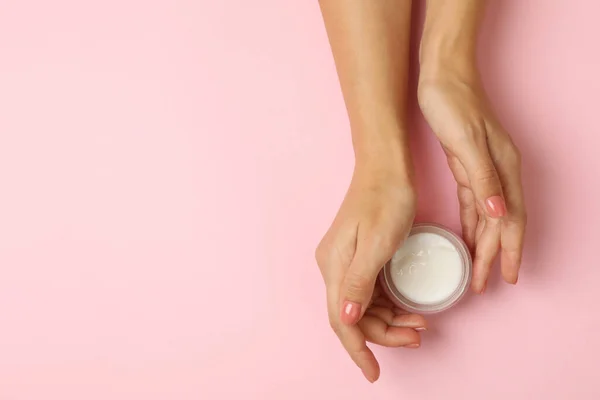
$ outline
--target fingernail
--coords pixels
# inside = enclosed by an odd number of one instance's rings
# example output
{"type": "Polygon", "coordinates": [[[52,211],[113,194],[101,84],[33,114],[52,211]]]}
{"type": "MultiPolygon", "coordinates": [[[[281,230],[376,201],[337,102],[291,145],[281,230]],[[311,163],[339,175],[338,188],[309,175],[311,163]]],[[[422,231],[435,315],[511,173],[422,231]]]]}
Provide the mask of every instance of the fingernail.
{"type": "Polygon", "coordinates": [[[501,196],[492,196],[485,201],[488,213],[492,218],[498,218],[502,217],[506,215],[506,208],[504,200],[501,196]]]}
{"type": "Polygon", "coordinates": [[[424,331],[428,330],[424,327],[418,327],[413,329],[416,331],[424,331]]]}
{"type": "Polygon", "coordinates": [[[375,380],[367,375],[367,373],[363,370],[361,370],[364,376],[370,383],[374,383],[375,380]]]}
{"type": "Polygon", "coordinates": [[[420,346],[420,344],[416,343],[412,343],[414,344],[409,344],[404,347],[408,348],[419,348],[420,346]]]}
{"type": "Polygon", "coordinates": [[[358,322],[360,316],[361,310],[361,305],[355,302],[345,301],[343,304],[341,316],[341,320],[344,324],[348,325],[352,325],[358,322]]]}
{"type": "Polygon", "coordinates": [[[481,295],[484,294],[485,291],[487,287],[487,281],[485,281],[482,289],[480,293],[481,295]]]}

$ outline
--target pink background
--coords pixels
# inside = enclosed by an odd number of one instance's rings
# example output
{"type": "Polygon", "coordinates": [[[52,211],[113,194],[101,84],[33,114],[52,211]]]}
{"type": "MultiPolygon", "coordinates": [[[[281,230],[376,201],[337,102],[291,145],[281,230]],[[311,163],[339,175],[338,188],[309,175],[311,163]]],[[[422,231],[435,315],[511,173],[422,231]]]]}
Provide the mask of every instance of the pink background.
{"type": "MultiPolygon", "coordinates": [[[[0,0],[0,399],[229,399],[241,394],[246,399],[600,399],[600,323],[598,279],[600,169],[598,120],[600,3],[592,0],[497,0],[492,7],[483,40],[482,69],[498,111],[524,153],[526,190],[531,219],[522,277],[516,287],[501,284],[496,273],[484,297],[471,296],[457,308],[431,319],[421,350],[375,349],[383,368],[380,382],[367,384],[328,328],[322,282],[313,259],[313,249],[330,222],[348,183],[352,160],[347,121],[317,1],[118,0],[0,0]]],[[[420,219],[459,227],[454,187],[439,148],[415,111],[414,138],[420,182],[420,219]]]]}

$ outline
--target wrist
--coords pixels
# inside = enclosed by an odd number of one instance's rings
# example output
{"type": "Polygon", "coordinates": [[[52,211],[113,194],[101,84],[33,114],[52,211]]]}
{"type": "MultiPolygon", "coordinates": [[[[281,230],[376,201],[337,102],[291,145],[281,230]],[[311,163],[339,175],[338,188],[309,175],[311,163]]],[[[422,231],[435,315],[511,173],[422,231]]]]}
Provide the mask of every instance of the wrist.
{"type": "Polygon", "coordinates": [[[419,81],[435,80],[446,75],[452,75],[460,77],[467,80],[472,78],[478,76],[478,70],[476,58],[473,50],[465,49],[459,50],[457,46],[442,39],[440,40],[435,40],[427,44],[422,48],[419,81]]]}
{"type": "Polygon", "coordinates": [[[377,176],[380,179],[388,179],[401,185],[406,186],[413,186],[414,180],[414,172],[407,135],[405,131],[383,133],[379,132],[370,132],[363,134],[355,134],[353,139],[355,152],[355,170],[363,175],[377,176]]]}
{"type": "Polygon", "coordinates": [[[420,68],[419,81],[437,80],[446,76],[451,75],[459,77],[464,80],[469,80],[478,76],[478,71],[476,53],[476,44],[470,39],[464,39],[459,34],[445,35],[443,33],[431,33],[429,37],[424,37],[421,43],[420,56],[420,68]]]}
{"type": "Polygon", "coordinates": [[[442,2],[428,1],[426,19],[420,47],[419,57],[421,69],[420,78],[425,79],[436,78],[441,74],[448,72],[468,78],[477,75],[477,42],[479,26],[482,17],[485,1],[481,0],[450,0],[442,2]]]}

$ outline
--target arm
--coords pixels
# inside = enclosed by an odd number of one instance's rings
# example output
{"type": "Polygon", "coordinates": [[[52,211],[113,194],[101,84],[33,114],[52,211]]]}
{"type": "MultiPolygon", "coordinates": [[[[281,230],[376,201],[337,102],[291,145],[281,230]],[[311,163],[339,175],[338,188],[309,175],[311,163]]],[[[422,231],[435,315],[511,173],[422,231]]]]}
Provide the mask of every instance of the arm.
{"type": "Polygon", "coordinates": [[[379,366],[366,341],[389,347],[419,347],[420,337],[414,328],[425,329],[425,320],[418,315],[396,316],[391,306],[382,299],[377,299],[377,276],[382,267],[392,256],[409,232],[415,214],[415,198],[412,180],[412,169],[408,148],[406,115],[410,19],[411,0],[321,0],[320,3],[333,53],[350,121],[356,160],[354,172],[347,194],[333,223],[317,248],[316,258],[326,285],[329,320],[333,329],[351,357],[369,381],[374,382],[379,376],[379,366]]]}
{"type": "Polygon", "coordinates": [[[421,74],[423,78],[433,78],[437,76],[443,71],[449,68],[462,75],[466,78],[478,76],[476,53],[478,33],[485,10],[486,0],[447,0],[443,1],[427,0],[426,19],[422,39],[420,52],[421,74]]]}
{"type": "Polygon", "coordinates": [[[407,88],[409,61],[410,13],[411,1],[380,0],[376,1],[362,0],[351,1],[343,0],[321,0],[320,4],[337,69],[351,125],[353,143],[357,161],[368,160],[380,154],[386,153],[402,161],[404,169],[409,170],[409,159],[406,144],[406,124],[407,88]]]}
{"type": "Polygon", "coordinates": [[[495,115],[482,84],[477,66],[477,42],[478,32],[484,13],[486,0],[429,0],[427,4],[426,20],[421,46],[421,73],[419,85],[419,103],[426,119],[444,147],[450,167],[457,182],[463,235],[475,255],[472,288],[480,294],[485,290],[491,267],[500,249],[502,274],[506,282],[516,284],[521,261],[526,220],[526,213],[521,180],[521,158],[518,149],[495,115]]]}

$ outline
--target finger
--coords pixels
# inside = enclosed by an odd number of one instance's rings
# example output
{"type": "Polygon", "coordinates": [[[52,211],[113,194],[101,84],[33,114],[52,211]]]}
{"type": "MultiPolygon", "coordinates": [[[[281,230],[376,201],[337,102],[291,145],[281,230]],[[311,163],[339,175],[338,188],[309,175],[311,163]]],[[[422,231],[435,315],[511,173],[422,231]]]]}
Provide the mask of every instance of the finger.
{"type": "Polygon", "coordinates": [[[355,255],[346,272],[340,290],[341,315],[340,318],[342,322],[347,325],[353,325],[358,322],[368,307],[372,298],[378,274],[382,268],[385,261],[381,260],[381,254],[386,252],[385,246],[378,246],[376,240],[370,238],[357,244],[357,249],[355,255]]]}
{"type": "Polygon", "coordinates": [[[502,218],[506,213],[506,207],[501,184],[499,177],[492,159],[490,156],[487,141],[487,131],[484,122],[480,125],[472,129],[473,133],[469,135],[469,142],[464,145],[457,148],[456,154],[467,173],[470,185],[475,195],[476,200],[485,211],[487,216],[491,218],[502,218]]]}
{"type": "Polygon", "coordinates": [[[376,283],[370,303],[369,307],[379,306],[380,307],[393,308],[394,305],[385,294],[381,288],[380,284],[376,283]]]}
{"type": "Polygon", "coordinates": [[[380,307],[393,308],[394,306],[393,302],[391,301],[387,298],[383,296],[376,298],[372,301],[371,306],[374,307],[380,307]]]}
{"type": "Polygon", "coordinates": [[[373,353],[366,345],[366,339],[360,329],[356,326],[347,326],[341,323],[339,316],[339,309],[338,305],[339,293],[339,286],[333,284],[328,287],[327,294],[329,321],[332,329],[338,337],[343,346],[354,362],[361,370],[366,379],[373,382],[379,378],[379,365],[373,353]]]}
{"type": "Polygon", "coordinates": [[[468,248],[473,252],[475,248],[476,236],[476,232],[478,221],[477,203],[472,190],[470,189],[468,176],[463,166],[458,159],[448,149],[444,148],[446,154],[449,167],[457,183],[457,195],[460,207],[460,215],[462,230],[462,235],[468,248]]]}
{"type": "Polygon", "coordinates": [[[468,247],[472,252],[475,248],[477,227],[479,222],[479,216],[477,212],[476,201],[473,192],[468,188],[464,186],[458,186],[457,192],[460,208],[460,217],[462,229],[462,235],[468,247]]]}
{"type": "Polygon", "coordinates": [[[340,318],[340,283],[343,278],[343,272],[350,263],[355,254],[357,226],[350,226],[338,229],[336,242],[333,246],[328,241],[331,235],[329,231],[316,253],[316,257],[324,277],[327,289],[327,302],[330,325],[340,340],[342,344],[354,362],[362,371],[364,376],[372,383],[379,378],[379,365],[373,354],[366,344],[366,339],[358,327],[349,327],[342,324],[340,318]],[[337,251],[331,251],[332,247],[337,251]]]}
{"type": "Polygon", "coordinates": [[[366,339],[371,342],[382,346],[391,347],[419,347],[420,343],[420,336],[413,328],[390,326],[380,318],[368,315],[366,315],[359,321],[358,326],[363,333],[366,339]]]}
{"type": "Polygon", "coordinates": [[[525,222],[518,222],[508,221],[503,224],[501,236],[501,244],[502,248],[501,255],[501,270],[504,280],[509,283],[515,284],[517,283],[522,257],[525,229],[525,222]]]}
{"type": "Polygon", "coordinates": [[[351,267],[346,274],[341,292],[344,299],[342,303],[341,314],[340,318],[342,322],[347,325],[354,325],[359,321],[363,314],[369,306],[375,281],[375,277],[367,271],[357,271],[351,267]]]}
{"type": "Polygon", "coordinates": [[[374,383],[379,377],[380,373],[380,367],[373,353],[366,344],[366,337],[359,326],[352,326],[340,325],[340,329],[336,332],[342,344],[354,362],[361,370],[366,379],[374,383]]]}
{"type": "Polygon", "coordinates": [[[485,225],[480,238],[477,244],[475,259],[473,265],[473,272],[472,287],[474,291],[481,294],[485,289],[491,268],[496,257],[500,246],[500,221],[498,220],[489,219],[485,221],[485,225]]]}
{"type": "Polygon", "coordinates": [[[483,212],[481,212],[480,215],[476,230],[475,239],[476,246],[479,241],[484,230],[486,221],[484,216],[482,216],[483,212]]]}
{"type": "Polygon", "coordinates": [[[507,153],[511,155],[505,157],[499,165],[498,171],[504,188],[504,192],[507,203],[507,217],[503,219],[501,231],[501,269],[503,277],[506,282],[514,284],[517,282],[522,256],[525,231],[527,220],[526,210],[521,179],[521,165],[519,153],[513,145],[507,153]]]}
{"type": "Polygon", "coordinates": [[[366,315],[379,318],[390,326],[397,327],[403,327],[415,329],[417,331],[422,331],[426,330],[427,325],[424,317],[414,314],[396,315],[391,309],[382,307],[374,307],[367,310],[366,315]]]}

